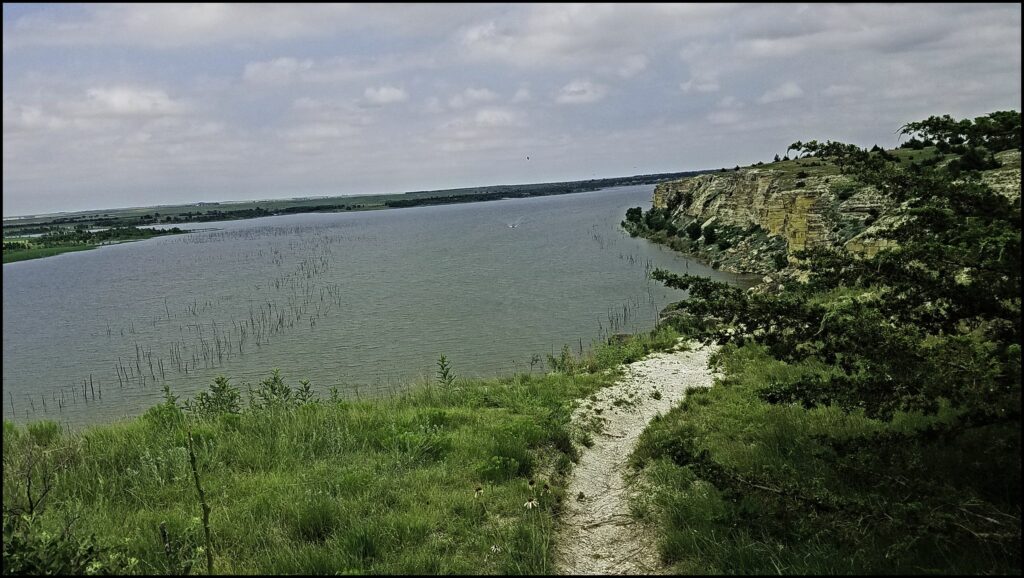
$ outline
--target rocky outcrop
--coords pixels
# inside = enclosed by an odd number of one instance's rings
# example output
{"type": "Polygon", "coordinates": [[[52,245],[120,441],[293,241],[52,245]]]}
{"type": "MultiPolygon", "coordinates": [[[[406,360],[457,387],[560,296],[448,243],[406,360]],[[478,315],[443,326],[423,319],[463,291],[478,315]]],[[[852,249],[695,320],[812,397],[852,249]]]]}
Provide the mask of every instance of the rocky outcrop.
{"type": "MultiPolygon", "coordinates": [[[[727,269],[745,272],[765,273],[773,269],[774,259],[743,260],[751,252],[783,252],[789,254],[806,249],[843,242],[855,236],[887,208],[883,198],[872,190],[854,185],[847,177],[835,174],[799,175],[780,170],[752,168],[738,171],[709,174],[657,185],[654,195],[654,206],[669,210],[676,226],[682,228],[695,221],[703,226],[712,221],[719,230],[751,231],[760,229],[770,237],[780,237],[785,244],[771,243],[751,247],[744,235],[730,239],[737,245],[722,253],[721,265],[727,269]]],[[[872,242],[864,240],[869,247],[872,242]]]]}
{"type": "Polygon", "coordinates": [[[994,189],[1011,198],[1019,198],[1021,189],[1021,152],[1017,150],[1008,150],[995,155],[996,159],[1003,165],[999,168],[982,173],[982,180],[994,189]]]}
{"type": "MultiPolygon", "coordinates": [[[[895,217],[886,214],[892,207],[889,201],[871,187],[863,185],[842,174],[832,165],[806,158],[758,167],[700,175],[657,185],[654,192],[654,207],[666,210],[673,226],[683,232],[692,222],[704,227],[713,224],[717,234],[714,242],[687,239],[685,233],[677,233],[675,237],[661,233],[657,240],[706,259],[717,267],[742,273],[770,273],[788,262],[793,264],[792,253],[824,246],[842,246],[854,253],[870,258],[893,243],[880,234],[895,223],[895,217]]],[[[1012,198],[1019,197],[1021,184],[1020,151],[1010,150],[995,155],[1002,167],[982,173],[982,180],[998,191],[1012,198]]]]}

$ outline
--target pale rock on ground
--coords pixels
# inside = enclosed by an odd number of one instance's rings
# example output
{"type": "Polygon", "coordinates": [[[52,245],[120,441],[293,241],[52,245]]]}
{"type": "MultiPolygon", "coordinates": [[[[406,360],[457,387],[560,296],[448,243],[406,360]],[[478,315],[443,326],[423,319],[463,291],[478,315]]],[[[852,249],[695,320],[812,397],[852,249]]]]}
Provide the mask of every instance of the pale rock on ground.
{"type": "Polygon", "coordinates": [[[689,389],[712,386],[715,375],[708,368],[708,361],[715,348],[692,345],[693,350],[656,354],[627,366],[623,378],[614,385],[597,392],[597,401],[583,399],[573,413],[574,423],[581,425],[595,418],[604,418],[602,431],[593,434],[593,447],[582,449],[580,461],[574,469],[568,486],[566,505],[559,532],[556,568],[562,574],[657,574],[662,568],[657,556],[656,537],[652,528],[646,528],[631,515],[629,505],[631,489],[624,477],[628,467],[627,461],[645,427],[657,414],[665,414],[682,400],[689,389]]]}

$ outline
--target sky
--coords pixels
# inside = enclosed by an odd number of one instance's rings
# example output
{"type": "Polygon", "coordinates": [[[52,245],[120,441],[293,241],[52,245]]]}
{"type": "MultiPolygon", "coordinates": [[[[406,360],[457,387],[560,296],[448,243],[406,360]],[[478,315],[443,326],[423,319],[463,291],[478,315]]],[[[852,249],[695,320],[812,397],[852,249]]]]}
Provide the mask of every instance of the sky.
{"type": "Polygon", "coordinates": [[[219,5],[89,5],[3,4],[3,216],[192,202],[379,193],[583,179],[727,167],[769,160],[795,140],[831,139],[863,145],[897,146],[900,125],[940,113],[969,118],[997,110],[1021,109],[1021,4],[754,5],[660,4],[219,5]]]}

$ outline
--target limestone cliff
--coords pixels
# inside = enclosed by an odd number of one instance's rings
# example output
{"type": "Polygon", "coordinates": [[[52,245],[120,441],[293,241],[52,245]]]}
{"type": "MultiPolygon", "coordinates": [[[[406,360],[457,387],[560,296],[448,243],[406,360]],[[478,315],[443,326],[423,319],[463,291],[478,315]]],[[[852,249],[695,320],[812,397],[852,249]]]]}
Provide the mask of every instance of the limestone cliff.
{"type": "MultiPolygon", "coordinates": [[[[831,166],[809,158],[737,170],[706,174],[660,184],[655,188],[653,206],[669,212],[671,223],[681,231],[694,221],[703,227],[713,224],[719,239],[726,238],[728,242],[714,246],[697,242],[688,244],[687,249],[711,260],[724,269],[741,272],[769,273],[785,262],[785,257],[797,251],[823,246],[842,245],[852,252],[871,257],[890,243],[878,238],[876,233],[893,222],[886,212],[893,207],[871,187],[860,185],[831,166]]],[[[1003,167],[983,173],[983,180],[1007,195],[1020,195],[1020,151],[1007,151],[996,155],[1003,167]]]]}
{"type": "Polygon", "coordinates": [[[708,174],[658,185],[654,194],[654,207],[670,210],[675,224],[681,228],[694,221],[704,226],[713,223],[718,230],[738,232],[731,238],[736,242],[722,253],[720,263],[726,269],[748,272],[766,273],[774,269],[774,255],[780,247],[787,253],[845,241],[866,228],[886,207],[882,198],[869,189],[856,187],[847,177],[835,174],[800,174],[798,178],[791,171],[752,168],[720,173],[708,174]],[[761,230],[769,237],[782,238],[784,245],[751,242],[750,235],[741,234],[752,230],[761,230]]]}

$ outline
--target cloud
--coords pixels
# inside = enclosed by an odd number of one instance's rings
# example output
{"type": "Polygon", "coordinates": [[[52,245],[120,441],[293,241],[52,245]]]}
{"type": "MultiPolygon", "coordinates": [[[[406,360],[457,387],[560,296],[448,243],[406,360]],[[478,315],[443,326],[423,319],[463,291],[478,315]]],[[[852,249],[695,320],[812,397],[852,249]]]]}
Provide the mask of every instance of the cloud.
{"type": "Polygon", "coordinates": [[[573,104],[590,103],[598,101],[604,98],[607,93],[607,87],[587,80],[576,80],[567,84],[561,88],[555,100],[561,104],[573,104]]]}
{"type": "Polygon", "coordinates": [[[624,78],[629,78],[634,76],[645,70],[647,68],[649,61],[648,57],[642,54],[625,57],[618,69],[618,75],[624,78]]]}
{"type": "Polygon", "coordinates": [[[240,47],[301,39],[320,39],[351,31],[363,32],[372,31],[379,35],[395,36],[433,34],[439,29],[461,27],[476,16],[484,7],[423,5],[383,6],[336,4],[240,4],[207,3],[203,4],[113,4],[83,5],[74,10],[42,10],[13,19],[9,27],[5,10],[4,43],[5,51],[37,46],[88,46],[125,45],[163,50],[224,44],[240,47]]]}
{"type": "Polygon", "coordinates": [[[766,104],[801,98],[805,92],[795,82],[787,81],[776,87],[765,92],[758,100],[758,102],[766,104]]]}
{"type": "Polygon", "coordinates": [[[721,125],[730,125],[740,123],[743,119],[743,114],[736,110],[717,110],[710,113],[707,118],[712,124],[721,125]]]}
{"type": "Polygon", "coordinates": [[[705,93],[717,92],[721,87],[716,77],[712,75],[704,75],[702,76],[693,76],[687,81],[680,84],[680,88],[684,94],[688,94],[692,92],[705,93]]]}
{"type": "Polygon", "coordinates": [[[367,88],[364,92],[365,99],[370,103],[376,105],[384,105],[406,101],[409,97],[407,92],[402,88],[386,85],[384,86],[367,88]]]}
{"type": "Polygon", "coordinates": [[[188,106],[181,102],[171,99],[163,90],[121,86],[92,88],[87,91],[87,99],[85,110],[93,114],[119,116],[154,116],[183,114],[188,111],[188,106]]]}
{"type": "Polygon", "coordinates": [[[263,61],[253,61],[246,64],[242,74],[242,79],[251,84],[279,87],[302,83],[313,84],[343,84],[356,80],[384,76],[392,76],[411,69],[424,70],[436,67],[438,62],[431,56],[422,54],[402,56],[387,54],[356,58],[343,56],[326,58],[318,60],[289,57],[280,57],[263,61]]]}
{"type": "Polygon", "coordinates": [[[512,103],[519,103],[528,101],[532,99],[532,95],[530,90],[524,87],[518,89],[514,95],[511,100],[512,103]]]}
{"type": "Polygon", "coordinates": [[[469,87],[449,99],[448,103],[451,108],[459,109],[479,103],[488,102],[495,100],[499,97],[497,93],[487,88],[477,88],[469,87]]]}
{"type": "Polygon", "coordinates": [[[476,112],[474,116],[474,120],[477,126],[494,127],[503,127],[516,126],[522,124],[521,114],[506,108],[485,108],[476,112]]]}
{"type": "Polygon", "coordinates": [[[852,96],[863,93],[865,89],[863,87],[849,84],[832,84],[821,91],[822,95],[829,97],[843,97],[852,96]]]}
{"type": "Polygon", "coordinates": [[[522,68],[579,68],[628,78],[646,69],[649,62],[648,53],[673,46],[681,39],[706,33],[702,25],[727,12],[722,6],[653,4],[616,5],[602,4],[536,4],[526,6],[503,17],[482,20],[464,28],[457,36],[463,53],[469,59],[501,62],[522,68]]]}
{"type": "Polygon", "coordinates": [[[308,59],[303,60],[287,57],[283,57],[267,61],[249,62],[245,67],[243,78],[249,82],[271,84],[286,84],[294,82],[299,79],[302,74],[313,69],[313,61],[308,59]]]}
{"type": "Polygon", "coordinates": [[[744,103],[732,95],[727,95],[719,100],[715,109],[707,115],[707,120],[714,125],[734,125],[740,123],[745,118],[741,110],[745,107],[744,103]]]}
{"type": "Polygon", "coordinates": [[[4,5],[4,211],[9,213],[218,198],[286,195],[293,191],[378,192],[422,188],[705,168],[762,160],[794,140],[833,138],[870,146],[897,144],[893,131],[903,123],[936,114],[970,117],[1020,106],[1021,12],[1016,5],[670,5],[216,5],[87,4],[83,5],[4,5]],[[531,150],[528,166],[495,161],[519,157],[531,150]],[[758,107],[771,107],[772,115],[759,114],[758,107]]]}

